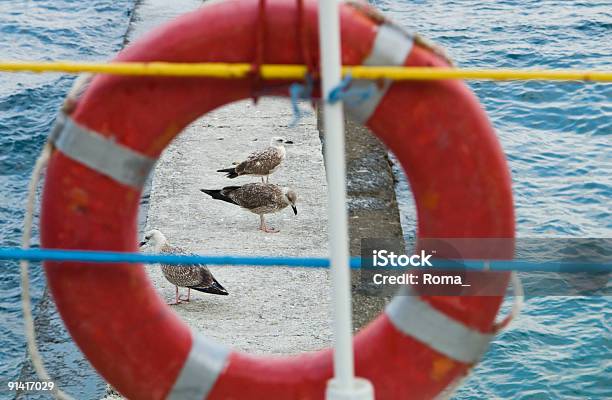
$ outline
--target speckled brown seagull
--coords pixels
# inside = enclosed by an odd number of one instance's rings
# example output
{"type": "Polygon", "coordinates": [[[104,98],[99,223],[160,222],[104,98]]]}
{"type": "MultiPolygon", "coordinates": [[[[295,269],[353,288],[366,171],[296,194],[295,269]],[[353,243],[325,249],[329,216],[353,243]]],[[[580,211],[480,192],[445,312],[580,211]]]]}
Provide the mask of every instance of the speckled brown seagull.
{"type": "MultiPolygon", "coordinates": [[[[175,286],[175,301],[167,304],[172,305],[180,304],[182,301],[189,302],[191,289],[207,293],[222,295],[228,295],[226,289],[217,281],[209,270],[205,265],[198,264],[192,265],[175,265],[161,264],[161,270],[165,278],[175,286]],[[187,288],[187,297],[180,298],[178,286],[187,288]]],[[[152,247],[154,251],[163,254],[187,255],[191,253],[180,247],[170,245],[164,234],[158,230],[152,230],[145,233],[144,239],[140,244],[141,249],[152,247]]]]}
{"type": "Polygon", "coordinates": [[[228,178],[232,179],[244,175],[252,175],[261,177],[263,183],[265,175],[267,184],[270,174],[277,170],[284,159],[286,154],[284,143],[292,145],[293,141],[288,141],[281,137],[273,137],[270,142],[270,146],[262,150],[251,153],[246,160],[239,163],[234,167],[216,170],[219,172],[224,172],[228,178]]]}
{"type": "Polygon", "coordinates": [[[295,215],[297,215],[297,210],[296,206],[297,196],[294,191],[288,188],[284,188],[277,185],[265,183],[252,183],[241,186],[229,186],[219,190],[200,189],[201,191],[209,195],[214,199],[220,200],[237,205],[251,212],[260,216],[260,225],[259,229],[268,233],[275,233],[280,231],[273,228],[267,227],[265,223],[264,214],[276,213],[290,205],[293,210],[295,215]]]}

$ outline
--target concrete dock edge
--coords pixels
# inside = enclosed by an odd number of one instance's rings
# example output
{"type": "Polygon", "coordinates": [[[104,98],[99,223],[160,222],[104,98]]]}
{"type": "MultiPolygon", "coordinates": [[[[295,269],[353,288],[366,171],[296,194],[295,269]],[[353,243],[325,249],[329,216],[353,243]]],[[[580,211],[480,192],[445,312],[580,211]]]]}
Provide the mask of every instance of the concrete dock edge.
{"type": "MultiPolygon", "coordinates": [[[[392,162],[385,147],[368,128],[356,123],[345,117],[347,190],[349,221],[350,250],[351,256],[361,256],[361,239],[393,239],[403,243],[404,238],[395,189],[396,180],[392,168],[392,162]]],[[[360,289],[360,271],[352,271],[353,316],[354,330],[357,331],[377,316],[384,308],[390,297],[375,295],[360,289]]],[[[322,109],[317,108],[318,129],[323,144],[326,139],[322,121],[324,117],[322,109]]]]}

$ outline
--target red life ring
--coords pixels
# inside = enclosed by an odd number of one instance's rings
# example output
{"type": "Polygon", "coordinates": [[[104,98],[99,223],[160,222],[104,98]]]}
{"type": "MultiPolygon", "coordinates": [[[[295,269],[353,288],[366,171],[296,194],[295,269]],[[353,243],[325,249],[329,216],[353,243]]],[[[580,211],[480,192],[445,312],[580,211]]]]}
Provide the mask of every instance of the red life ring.
{"type": "MultiPolygon", "coordinates": [[[[96,369],[117,389],[130,399],[229,399],[323,399],[327,379],[333,375],[331,350],[289,357],[272,358],[236,353],[191,331],[159,298],[141,266],[118,264],[98,266],[75,262],[46,262],[45,267],[53,297],[71,335],[96,369]]],[[[142,182],[165,147],[190,122],[216,107],[253,96],[253,78],[239,79],[133,77],[97,75],[54,138],[55,150],[48,168],[42,206],[42,246],[48,248],[137,251],[136,220],[142,182]]],[[[407,173],[417,204],[419,238],[513,238],[514,222],[510,178],[505,159],[485,113],[467,87],[459,81],[426,81],[422,82],[381,82],[373,99],[348,109],[355,118],[367,124],[396,154],[407,173]]],[[[503,297],[462,296],[454,297],[397,296],[386,311],[355,337],[356,373],[374,383],[376,399],[431,398],[462,376],[478,361],[491,339],[494,320],[503,297]]],[[[258,17],[258,0],[230,0],[210,3],[158,29],[126,48],[116,61],[245,62],[253,61],[258,17]]],[[[373,65],[446,66],[442,57],[390,24],[347,4],[341,6],[342,56],[344,65],[373,65]]],[[[268,20],[264,37],[265,62],[275,64],[298,64],[303,62],[298,43],[298,11],[293,1],[269,0],[267,6],[268,20]]],[[[306,0],[303,13],[312,55],[317,56],[317,3],[306,0]]],[[[490,286],[505,288],[509,277],[507,273],[480,273],[490,286]]],[[[286,95],[286,82],[258,82],[267,93],[286,95]]],[[[504,246],[505,256],[512,257],[512,244],[504,246]]]]}

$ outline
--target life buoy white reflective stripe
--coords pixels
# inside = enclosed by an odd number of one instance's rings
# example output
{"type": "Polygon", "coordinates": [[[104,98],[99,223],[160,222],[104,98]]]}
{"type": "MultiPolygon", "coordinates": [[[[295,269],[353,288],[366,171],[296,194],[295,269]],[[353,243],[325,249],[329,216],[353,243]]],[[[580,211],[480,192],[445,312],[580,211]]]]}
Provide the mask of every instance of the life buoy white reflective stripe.
{"type": "Polygon", "coordinates": [[[54,147],[68,157],[122,184],[138,189],[144,185],[149,174],[157,160],[146,156],[116,142],[109,138],[75,123],[72,118],[60,112],[55,126],[49,138],[54,147]]]}
{"type": "Polygon", "coordinates": [[[179,374],[173,387],[167,396],[167,400],[201,400],[206,398],[214,386],[218,377],[226,366],[230,352],[229,348],[199,334],[192,332],[192,346],[188,356],[179,374]]]}
{"type": "MultiPolygon", "coordinates": [[[[404,64],[413,47],[414,41],[413,37],[392,24],[384,24],[379,27],[376,37],[369,55],[363,62],[362,65],[369,66],[400,66],[404,64]]],[[[385,95],[392,82],[388,79],[381,82],[374,82],[367,80],[357,80],[352,83],[351,88],[356,88],[362,90],[366,90],[374,88],[370,97],[362,102],[356,103],[347,102],[344,107],[354,121],[361,124],[365,124],[372,115],[385,95]]]]}
{"type": "Polygon", "coordinates": [[[454,360],[468,364],[476,363],[486,351],[494,335],[483,333],[466,326],[462,323],[451,318],[421,299],[418,294],[402,289],[388,305],[385,312],[395,327],[404,334],[413,338],[427,345],[438,352],[454,360]]]}

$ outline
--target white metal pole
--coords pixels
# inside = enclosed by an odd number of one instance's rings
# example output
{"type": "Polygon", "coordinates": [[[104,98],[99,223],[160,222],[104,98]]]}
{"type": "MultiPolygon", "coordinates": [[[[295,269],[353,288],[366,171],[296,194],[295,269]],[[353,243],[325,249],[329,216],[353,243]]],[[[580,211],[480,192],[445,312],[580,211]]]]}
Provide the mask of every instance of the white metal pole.
{"type": "Polygon", "coordinates": [[[352,343],[352,319],[348,239],[348,217],[346,202],[345,146],[344,135],[344,118],[342,101],[331,104],[326,101],[330,92],[341,82],[341,66],[339,12],[339,4],[337,0],[318,0],[319,10],[319,39],[321,56],[323,109],[324,113],[325,153],[328,187],[328,218],[331,253],[332,294],[334,341],[334,378],[329,382],[326,396],[328,400],[351,399],[373,399],[371,385],[367,382],[357,381],[354,377],[354,361],[352,343]]]}

